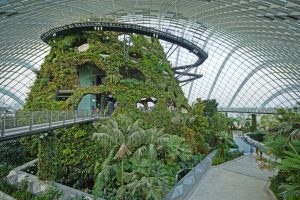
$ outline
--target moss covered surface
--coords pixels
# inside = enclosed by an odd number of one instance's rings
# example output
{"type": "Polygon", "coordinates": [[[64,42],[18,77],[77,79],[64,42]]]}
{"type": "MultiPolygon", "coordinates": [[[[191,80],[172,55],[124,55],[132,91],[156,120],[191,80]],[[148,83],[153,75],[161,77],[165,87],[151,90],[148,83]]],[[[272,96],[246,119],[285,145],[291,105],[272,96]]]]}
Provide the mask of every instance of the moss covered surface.
{"type": "MultiPolygon", "coordinates": [[[[166,133],[179,135],[177,126],[171,126],[171,118],[175,115],[167,109],[167,101],[173,101],[178,108],[182,106],[189,107],[182,91],[174,75],[158,40],[154,39],[150,41],[139,35],[132,35],[133,45],[129,47],[128,57],[124,57],[123,42],[118,40],[119,33],[109,32],[86,32],[58,38],[50,42],[51,50],[37,75],[37,78],[26,101],[24,110],[28,111],[55,110],[75,110],[84,94],[94,94],[111,93],[118,103],[118,105],[112,117],[125,113],[134,120],[143,119],[145,128],[155,127],[165,129],[166,133]],[[89,63],[95,65],[105,73],[107,77],[105,84],[99,86],[81,87],[77,76],[77,67],[89,63]],[[155,97],[157,102],[151,112],[143,112],[136,108],[136,103],[143,97],[155,97]],[[120,73],[120,68],[136,69],[144,75],[145,80],[123,78],[120,73]],[[57,89],[71,89],[75,92],[65,101],[57,101],[55,97],[57,89]],[[76,47],[85,42],[89,43],[89,50],[82,52],[78,52],[76,47]],[[132,58],[131,55],[138,55],[137,58],[132,58]],[[102,53],[110,56],[101,56],[102,53]],[[109,41],[103,40],[108,37],[109,41]]],[[[38,174],[41,179],[54,180],[79,188],[88,188],[94,184],[94,169],[96,161],[103,161],[107,153],[103,150],[91,136],[94,131],[92,124],[85,124],[57,130],[45,137],[29,139],[24,139],[23,143],[30,147],[32,151],[37,150],[39,159],[38,168],[38,174]],[[39,140],[35,149],[32,145],[34,140],[39,140]]]]}

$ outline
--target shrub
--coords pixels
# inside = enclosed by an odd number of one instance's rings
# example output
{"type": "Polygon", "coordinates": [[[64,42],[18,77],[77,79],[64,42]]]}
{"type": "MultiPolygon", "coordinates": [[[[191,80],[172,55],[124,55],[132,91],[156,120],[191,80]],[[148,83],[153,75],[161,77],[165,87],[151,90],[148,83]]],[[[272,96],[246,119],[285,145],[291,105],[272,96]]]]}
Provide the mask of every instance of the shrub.
{"type": "Polygon", "coordinates": [[[18,190],[14,192],[10,195],[13,197],[18,200],[32,200],[34,199],[34,195],[30,193],[23,190],[18,190]]]}
{"type": "Polygon", "coordinates": [[[52,186],[49,186],[41,196],[38,196],[34,199],[37,200],[55,200],[60,198],[63,194],[63,192],[54,185],[50,185],[52,186]]]}
{"type": "Polygon", "coordinates": [[[12,140],[8,141],[0,142],[0,165],[3,164],[7,163],[14,164],[18,163],[19,161],[24,159],[25,155],[25,151],[21,144],[19,140],[18,139],[16,140],[12,140]]]}

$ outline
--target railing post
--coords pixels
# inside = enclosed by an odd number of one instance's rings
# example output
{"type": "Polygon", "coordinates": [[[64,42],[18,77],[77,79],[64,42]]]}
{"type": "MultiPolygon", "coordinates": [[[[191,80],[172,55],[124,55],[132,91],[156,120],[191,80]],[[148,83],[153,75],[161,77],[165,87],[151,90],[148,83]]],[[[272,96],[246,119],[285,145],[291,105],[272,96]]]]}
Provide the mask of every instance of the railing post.
{"type": "Polygon", "coordinates": [[[5,132],[5,127],[6,121],[5,123],[6,119],[6,112],[4,112],[3,117],[3,125],[2,129],[1,136],[4,136],[5,132]]]}
{"type": "Polygon", "coordinates": [[[15,111],[13,119],[14,121],[13,127],[15,128],[16,126],[16,113],[15,111]]]}
{"type": "Polygon", "coordinates": [[[64,116],[63,125],[65,125],[66,117],[66,111],[64,111],[64,116]]]}
{"type": "Polygon", "coordinates": [[[52,121],[52,109],[50,112],[50,115],[48,115],[49,119],[49,129],[51,127],[52,121]]]}
{"type": "Polygon", "coordinates": [[[31,115],[31,121],[29,127],[29,131],[31,132],[32,131],[33,119],[33,113],[35,112],[32,112],[31,115]]]}
{"type": "Polygon", "coordinates": [[[76,116],[77,118],[76,114],[76,110],[74,110],[74,124],[76,121],[76,116]]]}

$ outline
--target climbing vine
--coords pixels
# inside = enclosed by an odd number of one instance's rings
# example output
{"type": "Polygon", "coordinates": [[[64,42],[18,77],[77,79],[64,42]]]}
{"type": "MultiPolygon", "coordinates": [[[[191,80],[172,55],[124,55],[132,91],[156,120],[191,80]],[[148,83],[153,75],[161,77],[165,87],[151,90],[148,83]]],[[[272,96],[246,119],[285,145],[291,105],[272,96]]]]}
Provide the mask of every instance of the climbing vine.
{"type": "MultiPolygon", "coordinates": [[[[119,33],[111,32],[83,32],[79,34],[59,37],[49,42],[51,49],[39,71],[35,82],[26,100],[25,111],[46,110],[75,110],[84,95],[109,93],[116,99],[118,105],[112,117],[125,113],[134,120],[143,119],[145,128],[163,128],[168,134],[178,134],[178,129],[171,125],[171,120],[174,115],[167,107],[167,101],[172,100],[178,106],[189,107],[182,91],[165,56],[163,49],[157,39],[148,40],[139,35],[132,35],[132,46],[128,46],[128,55],[124,57],[123,42],[118,40],[119,33]],[[86,64],[92,64],[106,73],[106,80],[103,85],[85,87],[81,86],[78,77],[77,68],[86,64]],[[136,107],[137,102],[143,98],[149,98],[153,97],[158,100],[151,112],[144,112],[136,107]],[[138,70],[141,77],[140,79],[123,77],[120,72],[121,68],[138,70]],[[73,90],[73,94],[66,101],[57,101],[56,94],[59,89],[73,90]],[[89,46],[86,51],[79,52],[77,47],[86,42],[89,46]]],[[[92,138],[93,126],[88,124],[75,126],[58,130],[41,138],[24,139],[22,143],[29,147],[32,141],[39,141],[38,149],[39,165],[38,175],[41,179],[54,180],[80,188],[87,188],[94,183],[94,169],[96,161],[101,162],[107,155],[92,138]]]]}

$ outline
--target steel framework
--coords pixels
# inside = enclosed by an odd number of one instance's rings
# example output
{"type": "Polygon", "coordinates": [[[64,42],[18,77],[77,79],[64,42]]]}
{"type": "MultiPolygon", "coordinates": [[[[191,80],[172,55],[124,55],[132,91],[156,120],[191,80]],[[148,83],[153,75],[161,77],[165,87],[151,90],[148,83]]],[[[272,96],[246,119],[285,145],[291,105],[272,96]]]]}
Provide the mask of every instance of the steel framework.
{"type": "MultiPolygon", "coordinates": [[[[300,77],[299,63],[300,55],[300,2],[296,0],[263,0],[259,1],[221,0],[217,1],[175,0],[128,0],[124,1],[88,0],[84,1],[76,0],[27,1],[9,0],[11,1],[0,1],[0,106],[6,106],[12,109],[19,109],[25,101],[28,92],[36,77],[35,71],[39,69],[46,55],[49,51],[49,46],[41,41],[39,36],[47,30],[67,24],[77,23],[97,18],[148,27],[186,39],[197,46],[209,55],[206,61],[199,66],[191,69],[186,68],[178,71],[203,75],[201,79],[194,80],[183,86],[183,90],[191,103],[198,98],[207,99],[217,99],[221,107],[281,107],[292,106],[300,102],[300,92],[298,88],[300,77]]],[[[169,42],[161,41],[166,53],[169,49],[174,52],[169,58],[175,69],[179,67],[196,63],[198,57],[184,48],[176,48],[169,42]]],[[[181,76],[177,78],[184,80],[181,76]]]]}

